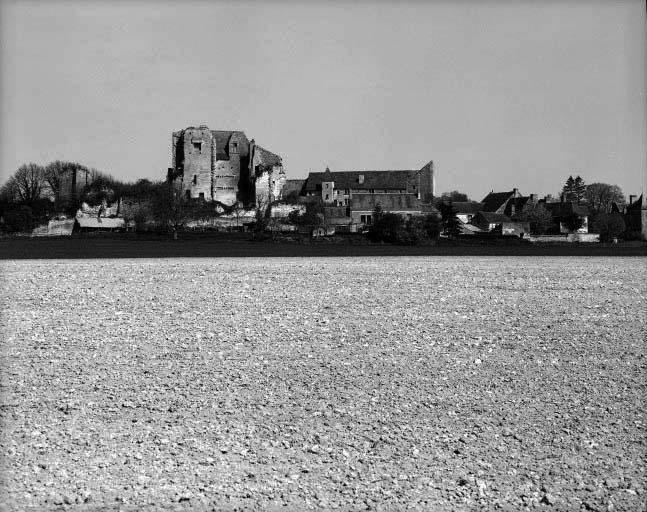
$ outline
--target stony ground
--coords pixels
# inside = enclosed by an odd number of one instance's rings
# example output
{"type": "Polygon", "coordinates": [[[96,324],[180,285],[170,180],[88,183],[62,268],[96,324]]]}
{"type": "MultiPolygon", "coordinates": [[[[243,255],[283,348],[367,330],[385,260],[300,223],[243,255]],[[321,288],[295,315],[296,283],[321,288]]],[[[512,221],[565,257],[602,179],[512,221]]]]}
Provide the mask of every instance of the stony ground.
{"type": "Polygon", "coordinates": [[[525,507],[561,510],[644,510],[647,499],[646,381],[647,259],[643,258],[410,258],[90,260],[2,262],[2,278],[1,501],[3,509],[144,510],[172,509],[261,510],[339,509],[344,510],[518,510],[525,507]]]}

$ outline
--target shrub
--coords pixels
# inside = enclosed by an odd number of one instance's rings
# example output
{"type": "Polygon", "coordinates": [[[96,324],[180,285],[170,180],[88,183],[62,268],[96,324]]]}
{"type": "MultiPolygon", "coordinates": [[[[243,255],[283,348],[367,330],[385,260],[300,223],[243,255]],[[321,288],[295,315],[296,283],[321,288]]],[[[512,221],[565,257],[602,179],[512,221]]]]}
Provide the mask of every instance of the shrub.
{"type": "Polygon", "coordinates": [[[574,213],[563,218],[562,221],[569,231],[570,232],[575,232],[580,229],[583,225],[583,218],[578,215],[574,213]]]}
{"type": "Polygon", "coordinates": [[[593,218],[592,227],[592,231],[599,233],[601,242],[608,242],[615,238],[619,237],[625,230],[625,223],[621,214],[617,213],[600,213],[593,218]]]}
{"type": "Polygon", "coordinates": [[[369,238],[374,241],[383,241],[391,243],[398,243],[399,239],[399,232],[404,230],[404,219],[399,215],[391,213],[380,213],[374,222],[370,227],[369,232],[369,238]]]}
{"type": "Polygon", "coordinates": [[[4,217],[4,222],[6,231],[12,233],[31,231],[37,224],[37,220],[31,208],[25,205],[20,205],[5,212],[4,217]]]}
{"type": "Polygon", "coordinates": [[[377,219],[370,228],[368,236],[372,241],[377,242],[381,241],[401,245],[418,245],[428,243],[433,239],[437,239],[440,233],[441,227],[440,221],[435,215],[430,215],[423,217],[412,217],[405,222],[404,218],[398,214],[378,212],[377,219]]]}

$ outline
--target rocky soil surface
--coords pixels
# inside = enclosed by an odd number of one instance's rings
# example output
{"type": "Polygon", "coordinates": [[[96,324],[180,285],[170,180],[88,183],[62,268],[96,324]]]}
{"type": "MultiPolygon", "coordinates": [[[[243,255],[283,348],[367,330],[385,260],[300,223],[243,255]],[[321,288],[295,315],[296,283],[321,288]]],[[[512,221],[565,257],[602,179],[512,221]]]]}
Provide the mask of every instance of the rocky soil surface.
{"type": "Polygon", "coordinates": [[[647,258],[404,258],[79,260],[2,262],[0,501],[3,510],[182,510],[187,509],[246,510],[518,510],[524,508],[564,510],[644,510],[647,499],[646,380],[647,258]]]}

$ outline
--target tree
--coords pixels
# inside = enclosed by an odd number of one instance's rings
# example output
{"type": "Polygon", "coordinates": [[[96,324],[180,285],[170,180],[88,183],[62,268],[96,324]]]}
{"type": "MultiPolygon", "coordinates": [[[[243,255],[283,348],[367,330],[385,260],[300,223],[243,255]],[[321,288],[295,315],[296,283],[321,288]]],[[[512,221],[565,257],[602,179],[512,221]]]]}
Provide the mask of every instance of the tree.
{"type": "Polygon", "coordinates": [[[316,227],[322,224],[323,220],[323,204],[319,199],[314,201],[310,201],[305,204],[305,211],[302,213],[295,209],[288,216],[288,220],[295,225],[310,226],[316,227]]]}
{"type": "Polygon", "coordinates": [[[369,230],[369,238],[374,241],[383,241],[391,243],[398,243],[401,238],[401,232],[404,231],[404,219],[400,215],[392,213],[382,213],[380,212],[378,216],[374,218],[369,230]]]}
{"type": "Polygon", "coordinates": [[[383,209],[380,203],[378,203],[380,202],[376,203],[374,209],[372,213],[372,218],[373,224],[377,222],[382,218],[384,214],[383,209]]]}
{"type": "Polygon", "coordinates": [[[616,185],[612,185],[604,183],[593,183],[586,186],[585,199],[594,213],[611,213],[612,203],[616,203],[622,208],[626,203],[625,197],[621,189],[616,185]]]}
{"type": "Polygon", "coordinates": [[[172,230],[176,239],[178,230],[182,228],[190,218],[190,208],[189,199],[181,193],[181,189],[171,182],[167,182],[160,185],[153,197],[151,203],[153,216],[158,222],[161,227],[172,230]]]}
{"type": "Polygon", "coordinates": [[[64,182],[64,175],[68,172],[80,171],[85,172],[90,172],[87,167],[79,163],[66,161],[58,160],[51,162],[45,166],[45,180],[49,188],[57,200],[58,200],[63,191],[62,189],[64,182]]]}
{"type": "Polygon", "coordinates": [[[553,221],[551,213],[540,203],[532,203],[528,202],[523,208],[521,212],[518,216],[519,221],[529,222],[531,233],[536,234],[543,234],[547,232],[549,228],[553,225],[553,221]]]}
{"type": "Polygon", "coordinates": [[[622,215],[618,213],[611,213],[601,212],[595,216],[592,222],[592,231],[599,233],[601,242],[607,242],[619,236],[624,232],[626,227],[622,215]]]}
{"type": "Polygon", "coordinates": [[[442,193],[440,199],[444,202],[451,202],[449,201],[458,202],[468,202],[469,200],[468,195],[464,193],[454,190],[454,191],[442,193]]]}
{"type": "Polygon", "coordinates": [[[438,238],[442,230],[442,222],[440,218],[435,214],[427,214],[423,219],[423,226],[424,230],[429,238],[434,240],[438,238]]]}
{"type": "Polygon", "coordinates": [[[566,216],[561,219],[561,221],[567,228],[571,233],[575,232],[581,228],[584,223],[584,219],[579,215],[575,213],[566,216]]]}
{"type": "Polygon", "coordinates": [[[415,216],[406,220],[400,215],[388,212],[381,212],[370,227],[368,235],[371,240],[376,242],[380,241],[403,245],[416,245],[427,243],[431,240],[437,239],[440,233],[441,227],[440,221],[437,216],[432,214],[425,216],[415,216]]]}
{"type": "Polygon", "coordinates": [[[570,201],[574,200],[575,194],[575,179],[570,174],[564,185],[562,189],[562,195],[566,201],[570,201]]]}
{"type": "Polygon", "coordinates": [[[30,163],[21,166],[9,179],[3,189],[3,194],[5,194],[14,202],[30,205],[42,197],[46,183],[45,174],[45,169],[41,166],[34,163],[30,163]]]}
{"type": "Polygon", "coordinates": [[[461,234],[462,230],[461,227],[462,223],[457,216],[457,211],[453,205],[453,201],[449,200],[448,204],[444,202],[439,204],[439,210],[440,210],[443,228],[443,233],[448,236],[454,238],[461,234]]]}
{"type": "Polygon", "coordinates": [[[578,204],[584,200],[585,196],[586,189],[586,185],[583,179],[579,175],[574,179],[573,190],[573,198],[578,204]]]}
{"type": "Polygon", "coordinates": [[[37,220],[34,215],[32,208],[26,205],[19,205],[4,213],[4,229],[8,232],[12,233],[21,232],[27,232],[32,230],[37,224],[37,220]]]}

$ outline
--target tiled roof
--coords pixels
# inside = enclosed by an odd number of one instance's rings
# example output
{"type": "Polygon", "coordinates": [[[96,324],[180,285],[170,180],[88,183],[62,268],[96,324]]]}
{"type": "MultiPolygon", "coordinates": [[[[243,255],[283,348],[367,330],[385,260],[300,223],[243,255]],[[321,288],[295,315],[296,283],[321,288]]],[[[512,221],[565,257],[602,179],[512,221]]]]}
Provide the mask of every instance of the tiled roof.
{"type": "Polygon", "coordinates": [[[462,234],[470,234],[483,232],[484,231],[480,228],[472,224],[467,223],[463,223],[461,222],[460,226],[462,234]]]}
{"type": "Polygon", "coordinates": [[[379,202],[383,212],[396,211],[421,211],[420,202],[415,194],[388,194],[353,193],[350,200],[350,209],[356,211],[373,211],[379,202]]]}
{"type": "Polygon", "coordinates": [[[497,210],[502,206],[514,195],[514,191],[507,192],[491,192],[480,202],[484,204],[483,205],[483,211],[489,212],[493,212],[497,210]]]}
{"type": "Polygon", "coordinates": [[[494,223],[511,222],[511,220],[507,215],[501,214],[485,211],[480,211],[479,214],[489,223],[494,223]]]}
{"type": "Polygon", "coordinates": [[[273,153],[258,145],[256,145],[255,148],[256,153],[259,158],[261,164],[267,166],[278,166],[282,165],[282,161],[281,157],[273,153]]]}
{"type": "Polygon", "coordinates": [[[530,196],[521,196],[523,197],[512,198],[511,203],[515,205],[515,208],[517,212],[521,211],[528,202],[530,200],[530,196]]]}
{"type": "MultiPolygon", "coordinates": [[[[336,189],[367,189],[390,190],[406,190],[408,181],[414,177],[419,171],[413,170],[381,170],[379,171],[339,171],[330,173],[336,189]],[[363,183],[359,183],[359,178],[362,174],[364,178],[363,183]]],[[[324,172],[310,172],[306,184],[306,191],[316,191],[318,185],[321,185],[324,177],[324,172]]]]}
{"type": "Polygon", "coordinates": [[[566,217],[573,214],[576,214],[582,217],[589,215],[589,210],[587,206],[571,202],[558,202],[556,203],[544,203],[544,207],[550,211],[553,217],[566,217]]]}
{"type": "Polygon", "coordinates": [[[286,179],[283,189],[283,195],[284,197],[294,192],[300,194],[302,190],[306,180],[304,179],[286,179]]]}
{"type": "Polygon", "coordinates": [[[483,210],[483,205],[484,204],[470,201],[465,202],[452,202],[452,204],[458,215],[459,214],[475,214],[479,211],[483,210]]]}

